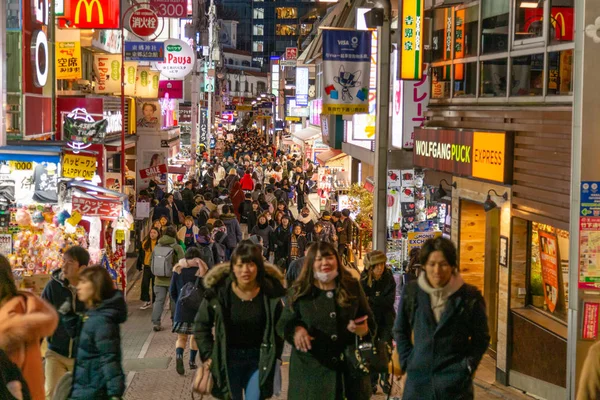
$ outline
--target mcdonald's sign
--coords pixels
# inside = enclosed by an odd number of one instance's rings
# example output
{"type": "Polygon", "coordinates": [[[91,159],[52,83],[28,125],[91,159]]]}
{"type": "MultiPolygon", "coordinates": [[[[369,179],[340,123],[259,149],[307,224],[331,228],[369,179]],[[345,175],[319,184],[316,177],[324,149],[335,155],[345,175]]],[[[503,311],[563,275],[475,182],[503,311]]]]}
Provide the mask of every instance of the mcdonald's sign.
{"type": "MultiPolygon", "coordinates": [[[[551,25],[551,29],[550,36],[554,39],[560,41],[574,41],[574,9],[567,7],[551,7],[551,17],[550,21],[551,25]]],[[[524,31],[527,32],[532,24],[543,20],[543,9],[527,9],[525,12],[525,20],[524,31]]]]}
{"type": "Polygon", "coordinates": [[[120,28],[120,1],[110,0],[65,0],[64,15],[59,17],[59,27],[64,28],[93,29],[116,29],[120,28]]]}

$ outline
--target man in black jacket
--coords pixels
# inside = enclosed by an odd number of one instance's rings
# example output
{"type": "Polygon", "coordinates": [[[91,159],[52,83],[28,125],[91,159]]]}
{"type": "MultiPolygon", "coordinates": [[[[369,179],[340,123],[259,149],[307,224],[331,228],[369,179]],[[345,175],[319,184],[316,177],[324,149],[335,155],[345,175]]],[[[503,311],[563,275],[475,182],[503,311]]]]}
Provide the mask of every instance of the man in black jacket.
{"type": "Polygon", "coordinates": [[[78,329],[80,317],[85,311],[85,305],[77,299],[76,288],[79,278],[79,272],[89,264],[90,258],[89,253],[84,248],[77,246],[72,246],[63,255],[63,261],[61,269],[56,270],[52,273],[51,278],[42,292],[41,297],[57,309],[59,316],[59,324],[53,335],[48,338],[48,348],[45,358],[45,393],[47,399],[51,399],[56,386],[60,379],[65,373],[73,371],[75,356],[74,352],[77,347],[78,329]]]}
{"type": "Polygon", "coordinates": [[[193,188],[192,190],[193,185],[191,181],[187,181],[185,184],[185,188],[181,192],[183,202],[185,206],[185,210],[181,210],[187,215],[192,215],[192,211],[195,206],[194,193],[193,188]]]}

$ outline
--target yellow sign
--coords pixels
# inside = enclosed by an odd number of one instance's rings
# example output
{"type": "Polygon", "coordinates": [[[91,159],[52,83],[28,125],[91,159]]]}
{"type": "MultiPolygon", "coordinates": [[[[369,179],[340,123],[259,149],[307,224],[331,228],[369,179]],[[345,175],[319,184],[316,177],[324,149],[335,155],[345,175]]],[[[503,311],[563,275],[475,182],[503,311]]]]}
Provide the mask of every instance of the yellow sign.
{"type": "Polygon", "coordinates": [[[368,113],[368,104],[322,104],[322,114],[348,115],[351,115],[363,113],[368,113]]]}
{"type": "Polygon", "coordinates": [[[65,154],[63,158],[62,172],[62,176],[68,178],[82,178],[90,181],[94,176],[96,172],[96,158],[94,157],[71,154],[65,154]]]}
{"type": "Polygon", "coordinates": [[[407,232],[407,249],[409,253],[414,248],[421,248],[425,241],[439,237],[442,235],[442,231],[430,231],[426,232],[407,232]]]}
{"type": "Polygon", "coordinates": [[[75,14],[75,25],[80,23],[81,6],[83,3],[86,13],[86,22],[92,22],[92,16],[93,6],[96,5],[98,14],[98,21],[100,25],[104,24],[103,10],[99,0],[92,0],[88,2],[88,0],[79,0],[79,1],[76,7],[75,14]]]}
{"type": "Polygon", "coordinates": [[[56,55],[55,59],[56,75],[56,79],[64,79],[73,80],[82,78],[82,66],[80,42],[56,42],[56,55]]]}
{"type": "Polygon", "coordinates": [[[291,117],[289,116],[285,118],[286,121],[299,122],[301,121],[301,118],[299,117],[291,117]]]}
{"type": "Polygon", "coordinates": [[[473,139],[472,168],[472,176],[478,178],[500,182],[504,182],[505,179],[506,137],[505,133],[473,132],[473,139]]]}
{"type": "Polygon", "coordinates": [[[81,221],[82,217],[82,216],[76,209],[71,215],[71,217],[66,220],[71,226],[77,226],[80,221],[81,221]]]}
{"type": "Polygon", "coordinates": [[[252,106],[250,105],[236,105],[236,111],[252,111],[252,106]]]}
{"type": "Polygon", "coordinates": [[[405,80],[421,80],[423,71],[423,34],[424,0],[403,0],[402,4],[400,40],[400,79],[405,80]]]}
{"type": "Polygon", "coordinates": [[[32,170],[33,168],[33,162],[9,161],[9,166],[11,171],[13,171],[18,170],[16,171],[28,170],[32,170]]]}

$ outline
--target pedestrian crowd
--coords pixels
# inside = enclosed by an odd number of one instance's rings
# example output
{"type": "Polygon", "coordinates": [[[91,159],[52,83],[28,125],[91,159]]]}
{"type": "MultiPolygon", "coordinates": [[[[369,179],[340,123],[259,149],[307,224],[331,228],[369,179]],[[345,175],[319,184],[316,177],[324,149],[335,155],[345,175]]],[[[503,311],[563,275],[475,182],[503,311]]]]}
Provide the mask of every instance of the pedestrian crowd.
{"type": "MultiPolygon", "coordinates": [[[[166,194],[160,186],[152,183],[140,196],[153,203],[152,226],[139,245],[137,267],[141,272],[141,309],[150,309],[154,332],[164,330],[162,315],[168,302],[175,347],[177,374],[184,375],[187,369],[195,372],[194,390],[221,399],[265,399],[281,393],[281,359],[285,341],[291,346],[288,398],[306,400],[368,399],[380,389],[386,394],[392,391],[388,365],[394,347],[397,353],[399,366],[407,375],[402,399],[473,399],[473,376],[490,342],[484,301],[481,292],[461,279],[455,245],[444,237],[428,240],[419,251],[411,251],[408,271],[397,286],[384,252],[372,251],[364,256],[362,272],[351,261],[353,226],[349,210],[322,213],[317,220],[312,217],[307,198],[314,184],[315,167],[266,144],[254,131],[237,131],[235,141],[224,146],[223,153],[203,165],[200,175],[185,182],[182,190],[166,194]],[[395,303],[398,292],[402,297],[396,312],[395,303]],[[189,346],[189,360],[184,361],[185,348],[189,346]]],[[[8,261],[0,256],[0,399],[121,399],[126,389],[119,328],[128,315],[123,293],[116,289],[106,269],[90,265],[89,253],[78,246],[64,252],[62,262],[40,297],[17,291],[8,261]],[[46,337],[44,365],[40,343],[46,337]]]]}

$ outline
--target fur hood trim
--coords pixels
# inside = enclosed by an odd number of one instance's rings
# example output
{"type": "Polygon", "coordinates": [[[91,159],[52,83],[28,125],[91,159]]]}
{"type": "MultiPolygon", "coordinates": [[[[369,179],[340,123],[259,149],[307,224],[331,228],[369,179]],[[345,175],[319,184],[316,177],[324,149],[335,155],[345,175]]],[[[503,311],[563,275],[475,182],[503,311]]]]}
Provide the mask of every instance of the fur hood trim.
{"type": "MultiPolygon", "coordinates": [[[[203,282],[204,286],[208,289],[213,289],[222,284],[225,279],[229,277],[230,273],[230,262],[215,265],[204,277],[203,282]]],[[[283,282],[284,277],[279,268],[272,264],[265,262],[265,269],[267,277],[271,277],[273,279],[281,283],[283,282]]]]}
{"type": "Polygon", "coordinates": [[[201,272],[203,269],[205,273],[208,269],[208,267],[202,259],[198,258],[193,259],[183,259],[178,262],[173,269],[173,272],[180,274],[184,268],[200,268],[196,276],[202,276],[201,272]]]}

